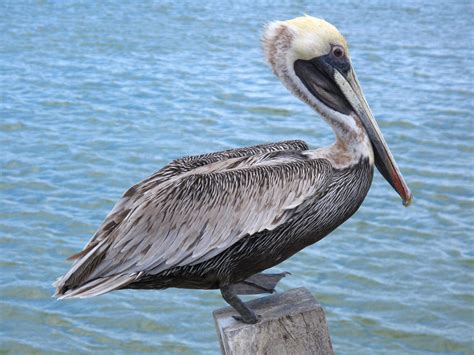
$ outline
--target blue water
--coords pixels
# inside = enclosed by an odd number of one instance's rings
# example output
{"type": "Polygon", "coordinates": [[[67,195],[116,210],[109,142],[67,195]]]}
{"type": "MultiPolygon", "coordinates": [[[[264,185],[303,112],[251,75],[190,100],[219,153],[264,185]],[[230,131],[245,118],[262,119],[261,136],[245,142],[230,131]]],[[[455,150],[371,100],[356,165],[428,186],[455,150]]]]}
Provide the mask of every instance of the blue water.
{"type": "Polygon", "coordinates": [[[211,311],[225,305],[218,292],[178,290],[154,291],[122,291],[87,300],[53,301],[51,283],[70,267],[64,258],[81,249],[123,191],[176,157],[284,139],[304,139],[314,147],[331,144],[334,136],[324,122],[283,88],[264,62],[259,43],[260,32],[266,21],[291,18],[305,13],[326,18],[339,27],[350,43],[353,62],[368,100],[416,199],[408,210],[378,173],[366,201],[355,216],[330,236],[275,268],[293,273],[283,281],[280,290],[302,286],[311,289],[326,311],[334,347],[338,354],[474,353],[474,231],[473,22],[474,11],[472,1],[443,2],[439,1],[340,1],[253,2],[250,7],[246,2],[138,1],[2,1],[0,5],[0,165],[1,169],[0,196],[0,349],[2,353],[104,352],[217,353],[218,347],[211,311]]]}

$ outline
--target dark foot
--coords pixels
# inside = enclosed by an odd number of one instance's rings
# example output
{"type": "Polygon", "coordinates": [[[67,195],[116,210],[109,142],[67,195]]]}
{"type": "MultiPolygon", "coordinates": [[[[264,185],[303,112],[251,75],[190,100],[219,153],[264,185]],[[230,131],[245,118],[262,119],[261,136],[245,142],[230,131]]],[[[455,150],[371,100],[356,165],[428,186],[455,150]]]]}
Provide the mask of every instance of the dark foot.
{"type": "Polygon", "coordinates": [[[245,284],[248,286],[255,288],[256,292],[261,293],[270,293],[272,294],[276,292],[275,288],[270,287],[266,287],[262,285],[260,285],[254,282],[245,280],[245,281],[241,282],[245,284]],[[262,292],[259,292],[260,291],[262,292]]]}
{"type": "Polygon", "coordinates": [[[254,316],[249,318],[245,318],[242,316],[232,316],[235,320],[248,324],[254,324],[258,323],[258,321],[262,319],[262,316],[253,314],[255,315],[254,316]]]}
{"type": "Polygon", "coordinates": [[[235,319],[249,324],[253,324],[257,323],[259,319],[251,309],[238,297],[233,289],[234,285],[227,284],[229,285],[223,285],[220,287],[221,293],[225,301],[236,310],[239,314],[239,316],[234,316],[235,319]]]}
{"type": "Polygon", "coordinates": [[[237,294],[245,295],[246,294],[253,294],[272,293],[276,292],[275,288],[278,282],[285,276],[289,274],[288,272],[277,274],[261,274],[263,273],[256,274],[250,277],[245,280],[233,285],[233,291],[237,294]]]}

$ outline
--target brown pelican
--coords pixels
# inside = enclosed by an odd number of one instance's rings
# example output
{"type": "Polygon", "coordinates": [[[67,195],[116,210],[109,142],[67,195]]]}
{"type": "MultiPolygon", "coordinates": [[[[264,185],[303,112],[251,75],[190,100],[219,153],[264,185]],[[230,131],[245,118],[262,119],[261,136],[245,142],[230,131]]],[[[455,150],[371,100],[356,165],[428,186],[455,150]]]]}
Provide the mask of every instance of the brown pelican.
{"type": "Polygon", "coordinates": [[[408,206],[412,195],[399,170],[365,99],[352,66],[346,41],[336,28],[323,20],[307,16],[283,22],[274,22],[268,25],[263,36],[263,46],[266,57],[276,75],[291,92],[318,112],[333,129],[336,139],[333,146],[312,150],[302,141],[289,141],[255,146],[177,159],[126,191],[83,250],[69,258],[76,261],[70,270],[55,283],[57,298],[93,297],[116,289],[162,289],[170,287],[197,289],[220,289],[223,297],[241,316],[236,318],[248,323],[255,323],[259,318],[239,298],[237,294],[270,291],[283,275],[266,275],[259,272],[280,263],[305,247],[319,241],[353,215],[365,198],[372,181],[374,164],[408,206]]]}

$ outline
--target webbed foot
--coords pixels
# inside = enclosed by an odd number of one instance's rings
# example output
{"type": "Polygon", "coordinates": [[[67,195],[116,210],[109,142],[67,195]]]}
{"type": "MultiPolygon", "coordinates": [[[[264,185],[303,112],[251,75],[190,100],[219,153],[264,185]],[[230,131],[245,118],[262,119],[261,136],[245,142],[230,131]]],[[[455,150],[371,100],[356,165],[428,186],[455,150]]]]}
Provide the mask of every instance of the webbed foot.
{"type": "Polygon", "coordinates": [[[277,274],[267,274],[259,273],[254,275],[250,277],[245,280],[233,285],[233,291],[237,294],[243,295],[250,294],[274,293],[276,292],[275,288],[279,281],[284,277],[290,274],[289,272],[285,272],[277,274]]]}
{"type": "Polygon", "coordinates": [[[259,318],[237,295],[234,290],[232,284],[227,284],[220,287],[221,293],[225,301],[237,311],[240,314],[232,317],[237,320],[241,321],[248,324],[254,324],[258,322],[259,318]]]}
{"type": "Polygon", "coordinates": [[[240,321],[247,324],[255,324],[259,322],[262,318],[262,316],[253,314],[253,317],[245,317],[238,315],[240,316],[232,316],[235,320],[240,321]]]}

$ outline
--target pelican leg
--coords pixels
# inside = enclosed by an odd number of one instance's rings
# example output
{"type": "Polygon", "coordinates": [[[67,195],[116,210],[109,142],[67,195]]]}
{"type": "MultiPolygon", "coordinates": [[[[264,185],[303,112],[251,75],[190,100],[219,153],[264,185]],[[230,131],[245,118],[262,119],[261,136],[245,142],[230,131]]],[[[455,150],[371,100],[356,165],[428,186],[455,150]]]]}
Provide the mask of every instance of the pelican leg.
{"type": "Polygon", "coordinates": [[[233,316],[236,320],[241,321],[248,324],[254,324],[258,322],[259,317],[248,307],[245,304],[237,295],[233,289],[232,285],[222,285],[220,289],[222,296],[226,302],[236,310],[241,316],[233,316]]]}

